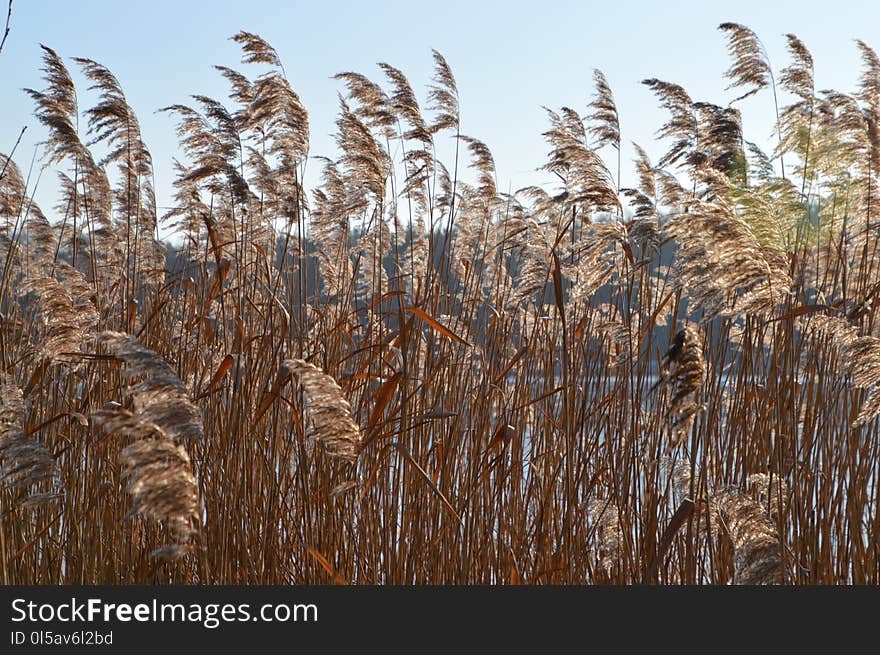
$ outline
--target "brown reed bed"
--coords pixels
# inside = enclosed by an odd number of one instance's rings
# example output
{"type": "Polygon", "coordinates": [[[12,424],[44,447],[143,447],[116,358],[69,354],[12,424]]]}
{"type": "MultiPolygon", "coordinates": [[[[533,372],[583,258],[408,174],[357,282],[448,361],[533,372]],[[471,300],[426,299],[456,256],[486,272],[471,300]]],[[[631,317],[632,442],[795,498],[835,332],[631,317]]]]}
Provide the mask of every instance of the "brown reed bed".
{"type": "Polygon", "coordinates": [[[792,61],[782,70],[771,69],[758,36],[742,25],[723,24],[733,61],[726,78],[743,97],[726,107],[692,99],[682,86],[646,79],[670,117],[657,134],[668,150],[655,165],[638,147],[636,188],[619,188],[623,135],[610,85],[599,71],[590,107],[548,111],[546,169],[559,181],[555,187],[499,192],[491,152],[483,142],[461,133],[456,78],[440,53],[424,107],[402,71],[382,63],[380,82],[354,72],[341,73],[336,159],[321,158],[322,183],[305,188],[309,116],[273,48],[256,34],[238,33],[246,73],[218,66],[231,91],[223,101],[195,95],[191,106],[172,105],[181,148],[173,210],[160,216],[152,186],[152,157],[119,81],[101,64],[43,49],[43,88],[29,91],[47,138],[44,164],[58,175],[62,203],[44,214],[15,161],[1,157],[0,204],[3,274],[0,290],[0,571],[4,583],[447,584],[745,583],[824,584],[880,582],[879,336],[877,323],[880,58],[859,41],[864,74],[854,93],[815,90],[811,54],[796,36],[786,37],[792,61]],[[756,93],[773,97],[776,150],[765,154],[743,135],[737,103],[756,93]],[[160,224],[176,226],[175,247],[157,240],[160,224]],[[453,157],[442,161],[434,144],[454,136],[453,157]]]}

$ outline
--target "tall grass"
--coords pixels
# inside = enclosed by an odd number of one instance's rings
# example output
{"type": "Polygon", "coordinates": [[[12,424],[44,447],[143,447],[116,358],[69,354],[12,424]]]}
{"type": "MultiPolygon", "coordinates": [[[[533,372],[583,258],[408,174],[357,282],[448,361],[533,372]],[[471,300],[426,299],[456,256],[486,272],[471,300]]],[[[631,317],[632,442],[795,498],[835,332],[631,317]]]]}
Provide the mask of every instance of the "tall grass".
{"type": "Polygon", "coordinates": [[[120,84],[106,67],[86,59],[73,59],[80,84],[58,53],[44,47],[42,90],[28,90],[47,136],[44,167],[58,176],[62,201],[47,217],[34,201],[36,183],[4,156],[0,186],[2,233],[0,440],[0,572],[4,583],[377,583],[381,584],[802,583],[879,583],[880,339],[877,335],[880,59],[859,42],[864,74],[855,93],[816,92],[810,51],[789,35],[790,65],[774,72],[757,35],[741,25],[723,24],[733,61],[727,76],[742,98],[759,93],[774,99],[775,152],[766,154],[744,137],[738,109],[693,100],[681,85],[646,79],[670,117],[657,133],[667,151],[655,165],[637,146],[637,188],[620,188],[621,126],[609,83],[600,72],[586,118],[568,106],[548,113],[546,169],[558,185],[501,193],[488,146],[460,132],[458,93],[451,69],[439,53],[425,109],[402,71],[383,63],[381,83],[354,72],[339,74],[338,159],[319,159],[323,181],[313,189],[303,187],[309,154],[307,113],[273,48],[254,33],[234,36],[253,75],[218,66],[231,88],[223,102],[202,96],[165,109],[177,119],[181,151],[173,210],[160,217],[152,185],[153,161],[120,84]],[[170,249],[156,239],[160,223],[176,228],[180,246],[170,249]],[[455,145],[447,162],[434,146],[451,136],[455,145]]]}

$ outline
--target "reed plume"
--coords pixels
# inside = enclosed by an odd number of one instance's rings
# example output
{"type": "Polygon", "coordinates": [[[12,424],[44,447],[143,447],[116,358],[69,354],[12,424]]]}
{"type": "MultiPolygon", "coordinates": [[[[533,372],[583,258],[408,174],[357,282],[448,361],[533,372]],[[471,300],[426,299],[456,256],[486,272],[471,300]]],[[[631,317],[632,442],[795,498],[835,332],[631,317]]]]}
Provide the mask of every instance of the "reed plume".
{"type": "Polygon", "coordinates": [[[24,427],[25,413],[25,405],[22,391],[8,379],[4,379],[0,387],[0,488],[17,491],[16,505],[20,507],[40,505],[61,498],[61,487],[60,472],[50,451],[35,438],[29,436],[24,427]]]}
{"type": "Polygon", "coordinates": [[[718,28],[726,34],[728,41],[728,48],[732,61],[732,65],[725,75],[731,82],[729,89],[745,88],[746,92],[734,101],[742,100],[756,93],[772,83],[772,72],[762,43],[752,29],[740,24],[728,22],[720,24],[718,28]]]}
{"type": "Polygon", "coordinates": [[[706,366],[702,352],[703,346],[699,330],[691,326],[687,326],[677,332],[669,349],[662,360],[666,372],[664,376],[672,395],[667,412],[674,445],[678,443],[689,434],[697,413],[705,408],[699,402],[701,392],[706,373],[706,366]]]}
{"type": "Polygon", "coordinates": [[[733,544],[734,554],[734,570],[731,582],[737,585],[763,585],[784,583],[785,577],[778,533],[769,520],[767,510],[747,495],[734,491],[725,491],[714,497],[733,544]]]}
{"type": "Polygon", "coordinates": [[[351,407],[336,381],[313,364],[302,360],[284,360],[283,365],[296,380],[304,395],[306,414],[314,427],[314,440],[323,445],[329,455],[348,461],[354,461],[357,457],[361,441],[360,429],[353,419],[351,413],[351,407]]]}
{"type": "Polygon", "coordinates": [[[151,556],[169,560],[178,559],[190,551],[195,530],[193,523],[198,516],[199,500],[198,488],[186,446],[189,441],[204,438],[204,429],[199,410],[188,398],[182,383],[165,359],[141,345],[137,338],[123,333],[106,331],[99,335],[99,342],[125,365],[123,375],[125,379],[139,378],[139,382],[127,386],[130,406],[114,406],[93,412],[92,417],[108,434],[135,439],[120,451],[119,460],[123,467],[121,476],[132,499],[132,508],[127,516],[139,515],[161,522],[167,531],[169,543],[151,551],[151,556]]]}

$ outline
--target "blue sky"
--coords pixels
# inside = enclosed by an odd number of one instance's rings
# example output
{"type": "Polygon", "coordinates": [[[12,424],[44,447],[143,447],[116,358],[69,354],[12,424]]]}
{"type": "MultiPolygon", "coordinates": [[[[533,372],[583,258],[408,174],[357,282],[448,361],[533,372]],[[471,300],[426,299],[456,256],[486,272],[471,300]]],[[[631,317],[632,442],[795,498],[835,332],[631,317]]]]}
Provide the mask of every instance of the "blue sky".
{"type": "MultiPolygon", "coordinates": [[[[741,0],[735,3],[691,2],[511,2],[287,2],[263,0],[198,2],[158,0],[144,2],[14,0],[10,36],[0,56],[0,152],[9,152],[22,126],[29,128],[14,159],[26,170],[42,133],[32,116],[32,104],[21,87],[41,88],[39,42],[51,47],[64,57],[83,56],[104,64],[116,74],[141,121],[145,139],[154,156],[159,204],[168,204],[172,179],[171,162],[176,150],[172,116],[155,113],[161,106],[187,102],[191,93],[223,98],[227,85],[211,66],[221,64],[247,72],[236,45],[227,38],[241,29],[259,33],[279,51],[290,79],[311,114],[312,155],[334,155],[333,133],[341,86],[331,75],[348,69],[382,80],[375,63],[385,61],[403,70],[422,97],[432,71],[431,47],[443,52],[456,76],[461,97],[462,131],[487,143],[496,158],[500,190],[515,189],[540,180],[534,170],[544,162],[547,148],[540,134],[548,127],[543,107],[570,106],[584,113],[592,92],[592,68],[602,68],[612,86],[620,112],[623,140],[640,142],[654,158],[663,151],[652,136],[665,117],[650,91],[639,83],[645,77],[656,77],[684,85],[694,99],[725,104],[736,95],[726,91],[722,74],[729,64],[723,36],[716,28],[723,21],[743,22],[760,34],[776,71],[787,64],[783,34],[790,31],[801,37],[815,56],[817,87],[851,91],[858,79],[860,62],[853,39],[860,38],[880,50],[880,3],[854,2],[820,3],[741,0]]],[[[764,92],[741,103],[747,139],[769,145],[772,97],[764,92]]],[[[37,198],[46,206],[54,179],[43,181],[37,198]]],[[[629,149],[624,150],[624,184],[632,180],[629,149]]],[[[81,89],[81,108],[93,98],[81,89]]]]}

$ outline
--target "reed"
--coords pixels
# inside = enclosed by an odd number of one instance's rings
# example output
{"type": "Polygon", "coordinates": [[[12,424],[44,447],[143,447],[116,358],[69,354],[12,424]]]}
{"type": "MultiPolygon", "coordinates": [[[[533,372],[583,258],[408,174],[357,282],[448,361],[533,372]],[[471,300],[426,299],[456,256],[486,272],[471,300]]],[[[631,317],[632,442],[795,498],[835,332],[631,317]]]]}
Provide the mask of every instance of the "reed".
{"type": "Polygon", "coordinates": [[[152,184],[153,160],[119,81],[106,67],[88,59],[67,60],[44,46],[42,89],[28,90],[46,138],[43,162],[58,175],[61,204],[44,212],[12,158],[0,156],[0,361],[0,565],[4,583],[371,584],[827,584],[880,582],[880,482],[877,210],[880,161],[880,60],[866,43],[857,44],[864,72],[855,92],[815,91],[812,56],[797,36],[786,36],[792,62],[777,72],[751,29],[725,23],[733,63],[725,76],[741,96],[728,106],[693,100],[683,86],[657,79],[644,81],[670,115],[657,134],[665,150],[656,165],[637,147],[635,188],[620,188],[622,125],[608,79],[597,70],[591,104],[548,111],[546,169],[557,185],[500,192],[489,146],[462,132],[459,94],[451,67],[439,52],[424,104],[402,70],[381,63],[379,82],[357,72],[342,72],[336,155],[321,159],[321,182],[306,188],[310,118],[275,49],[255,33],[235,34],[246,71],[218,66],[230,95],[168,106],[181,143],[172,210],[159,216],[152,184]],[[737,102],[771,102],[776,150],[765,154],[744,135],[737,102]],[[455,146],[445,162],[434,145],[450,136],[455,146]],[[175,226],[173,243],[157,240],[159,225],[175,226]]]}

